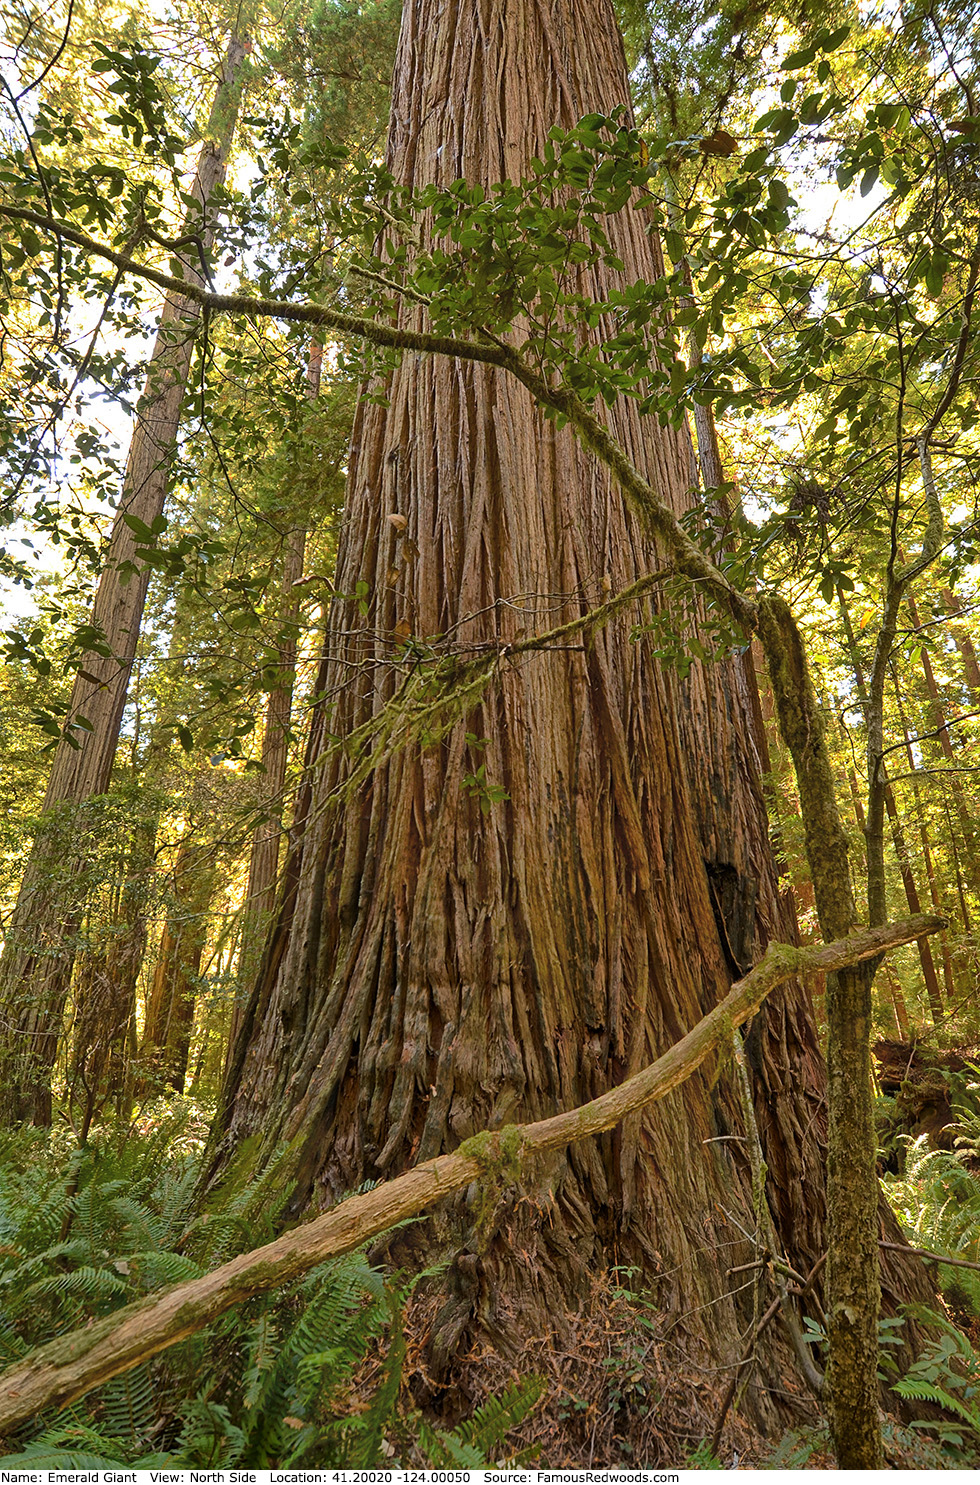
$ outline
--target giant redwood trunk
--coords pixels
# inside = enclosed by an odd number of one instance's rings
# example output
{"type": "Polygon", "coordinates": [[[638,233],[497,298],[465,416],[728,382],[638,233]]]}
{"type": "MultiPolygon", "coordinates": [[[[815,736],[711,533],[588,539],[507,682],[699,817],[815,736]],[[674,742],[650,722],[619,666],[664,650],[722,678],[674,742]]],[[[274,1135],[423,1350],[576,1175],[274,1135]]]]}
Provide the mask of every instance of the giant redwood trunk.
{"type": "MultiPolygon", "coordinates": [[[[101,638],[98,650],[88,651],[74,681],[67,721],[68,733],[55,752],[38,829],[6,934],[0,969],[0,1119],[50,1124],[52,1103],[51,1083],[78,940],[78,926],[87,888],[83,874],[98,850],[100,827],[97,800],[108,788],[140,633],[151,568],[138,559],[139,537],[126,518],[150,528],[163,512],[200,311],[193,299],[169,297],[164,304],[132,435],[120,501],[91,615],[92,628],[101,638]]],[[[206,139],[191,190],[193,203],[183,227],[207,250],[214,231],[212,195],[223,178],[239,109],[246,43],[234,34],[227,46],[206,139]]],[[[184,278],[200,287],[206,272],[193,247],[183,256],[184,278]]],[[[92,1008],[82,1006],[80,1019],[84,1021],[92,1008]]]]}
{"type": "MultiPolygon", "coordinates": [[[[747,668],[735,662],[695,669],[683,685],[630,633],[643,611],[610,625],[586,644],[523,657],[437,746],[407,746],[344,799],[350,759],[325,745],[378,713],[397,689],[403,633],[442,637],[464,649],[551,627],[657,567],[656,547],[602,469],[563,431],[541,418],[524,389],[494,369],[410,355],[392,377],[386,406],[363,404],[356,425],[336,591],[369,584],[369,613],[342,599],[333,610],[321,680],[329,712],[320,723],[304,832],[287,866],[284,900],[243,1025],[224,1100],[225,1149],[251,1133],[295,1141],[300,1175],[295,1206],[327,1206],[366,1179],[384,1179],[483,1130],[581,1105],[657,1057],[713,1006],[770,939],[793,936],[770,856],[747,668]]],[[[475,1333],[501,1336],[519,1306],[523,1328],[568,1309],[597,1265],[634,1261],[703,1361],[722,1366],[738,1357],[753,1301],[725,1271],[754,1256],[741,1234],[755,1226],[745,1125],[734,1069],[724,1061],[613,1134],[522,1170],[510,1199],[474,1196],[407,1240],[450,1244],[455,1256],[430,1358],[445,1367],[475,1333]]],[[[394,90],[389,158],[397,177],[411,185],[516,178],[553,127],[628,100],[624,57],[609,0],[406,0],[394,90]]],[[[805,1273],[824,1252],[822,1181],[823,1080],[805,991],[780,992],[748,1039],[775,1226],[794,1268],[805,1273]]],[[[687,433],[661,429],[628,406],[608,415],[635,463],[684,508],[692,463],[687,433]]],[[[662,258],[639,213],[626,211],[608,225],[628,278],[657,276],[662,258]]],[[[772,1330],[763,1337],[757,1416],[769,1410],[765,1387],[779,1388],[772,1330]]]]}

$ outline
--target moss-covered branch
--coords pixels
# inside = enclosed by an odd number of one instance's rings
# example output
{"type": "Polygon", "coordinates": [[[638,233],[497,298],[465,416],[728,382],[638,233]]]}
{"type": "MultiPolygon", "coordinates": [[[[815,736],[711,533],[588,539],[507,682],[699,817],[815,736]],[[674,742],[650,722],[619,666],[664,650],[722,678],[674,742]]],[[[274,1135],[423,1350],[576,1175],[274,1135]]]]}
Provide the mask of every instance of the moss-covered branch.
{"type": "Polygon", "coordinates": [[[376,321],[368,317],[350,315],[315,303],[299,303],[244,294],[219,294],[135,260],[130,253],[111,247],[71,224],[33,210],[0,201],[0,218],[22,221],[115,265],[119,269],[163,289],[169,295],[188,300],[213,313],[227,313],[318,326],[386,348],[422,352],[479,361],[494,365],[506,365],[512,355],[509,348],[492,343],[412,331],[376,321]]]}
{"type": "Polygon", "coordinates": [[[587,448],[611,471],[629,501],[641,512],[655,535],[662,541],[676,570],[701,586],[722,609],[749,631],[755,629],[757,614],[755,602],[739,592],[682,527],[670,505],[634,465],[603,423],[570,389],[554,385],[527,364],[518,349],[487,335],[474,339],[435,335],[383,323],[367,317],[347,315],[323,305],[296,303],[253,296],[219,294],[164,273],[96,239],[71,224],[33,210],[0,201],[0,218],[22,221],[109,262],[118,268],[215,313],[241,314],[314,325],[385,348],[441,355],[502,367],[521,381],[538,403],[567,419],[587,448]]]}
{"type": "Polygon", "coordinates": [[[40,1348],[0,1376],[0,1436],[51,1407],[63,1406],[208,1325],[221,1314],[249,1297],[283,1286],[326,1259],[352,1251],[380,1233],[481,1178],[495,1158],[511,1167],[535,1152],[553,1150],[612,1128],[630,1113],[664,1096],[684,1082],[719,1045],[728,1042],[734,1029],[754,1014],[772,990],[795,975],[855,964],[941,928],[941,919],[923,916],[859,932],[839,942],[803,948],[773,943],[759,964],[733,986],[728,996],[662,1057],[635,1076],[586,1105],[539,1122],[473,1137],[452,1154],[424,1163],[385,1184],[346,1200],[325,1214],[199,1278],[172,1287],[40,1348]]]}

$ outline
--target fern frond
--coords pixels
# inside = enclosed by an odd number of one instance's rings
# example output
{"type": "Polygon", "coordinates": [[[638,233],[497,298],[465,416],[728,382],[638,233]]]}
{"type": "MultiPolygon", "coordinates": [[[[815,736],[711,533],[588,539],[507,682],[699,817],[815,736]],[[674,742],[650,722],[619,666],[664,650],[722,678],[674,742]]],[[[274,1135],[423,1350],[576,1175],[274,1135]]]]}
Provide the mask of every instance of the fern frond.
{"type": "Polygon", "coordinates": [[[23,1468],[34,1470],[115,1470],[126,1461],[116,1456],[103,1456],[82,1451],[32,1444],[19,1453],[2,1457],[4,1470],[23,1468]]]}
{"type": "Polygon", "coordinates": [[[484,1459],[491,1458],[493,1450],[503,1443],[508,1433],[517,1427],[534,1410],[547,1388],[546,1378],[532,1376],[509,1385],[502,1393],[489,1399],[467,1420],[457,1428],[456,1433],[459,1438],[473,1445],[484,1459]]]}
{"type": "Polygon", "coordinates": [[[34,1282],[26,1292],[25,1298],[34,1298],[49,1294],[70,1295],[90,1301],[103,1300],[114,1295],[122,1295],[128,1292],[127,1281],[120,1275],[103,1268],[87,1265],[61,1274],[48,1276],[34,1282]]]}
{"type": "Polygon", "coordinates": [[[247,1361],[243,1379],[243,1402],[246,1409],[254,1408],[260,1396],[264,1380],[274,1363],[281,1346],[279,1329],[273,1317],[267,1313],[260,1316],[252,1328],[247,1361]]]}
{"type": "Polygon", "coordinates": [[[407,1347],[399,1305],[391,1299],[391,1331],[389,1349],[381,1382],[366,1413],[359,1422],[359,1428],[353,1444],[352,1468],[372,1468],[384,1461],[381,1450],[385,1430],[389,1425],[397,1405],[407,1347]]]}
{"type": "Polygon", "coordinates": [[[204,1271],[198,1263],[182,1254],[159,1250],[131,1253],[127,1259],[133,1274],[139,1281],[141,1288],[147,1292],[199,1277],[204,1271]]]}
{"type": "Polygon", "coordinates": [[[29,1444],[18,1454],[3,1456],[3,1467],[5,1471],[22,1467],[33,1470],[48,1469],[115,1469],[126,1460],[119,1440],[85,1424],[73,1423],[50,1428],[29,1444]]]}
{"type": "Polygon", "coordinates": [[[428,1431],[428,1446],[425,1452],[427,1465],[431,1468],[445,1468],[453,1470],[483,1469],[487,1462],[485,1458],[475,1446],[461,1439],[458,1432],[433,1429],[428,1431]]]}
{"type": "Polygon", "coordinates": [[[100,1409],[105,1430],[112,1436],[126,1441],[129,1446],[136,1445],[148,1438],[157,1420],[157,1391],[149,1365],[144,1364],[111,1380],[92,1399],[100,1409]]]}
{"type": "Polygon", "coordinates": [[[910,1304],[902,1307],[904,1314],[922,1324],[938,1331],[952,1342],[962,1358],[977,1367],[980,1363],[967,1336],[945,1315],[928,1306],[920,1304],[910,1304]]]}
{"type": "Polygon", "coordinates": [[[292,1183],[283,1179],[283,1170],[291,1157],[289,1145],[282,1144],[257,1176],[252,1169],[258,1142],[254,1139],[242,1142],[237,1156],[222,1184],[209,1200],[207,1210],[190,1223],[186,1236],[185,1250],[193,1252],[205,1266],[218,1265],[245,1247],[252,1247],[265,1235],[272,1235],[276,1219],[292,1192],[292,1183]]]}
{"type": "Polygon", "coordinates": [[[232,1420],[228,1407],[198,1396],[183,1408],[184,1426],[173,1457],[175,1462],[185,1466],[206,1466],[214,1468],[230,1468],[241,1462],[244,1433],[232,1420]]]}
{"type": "Polygon", "coordinates": [[[87,1244],[72,1240],[56,1243],[26,1258],[22,1262],[0,1274],[0,1289],[9,1288],[12,1292],[9,1305],[15,1308],[26,1284],[37,1275],[43,1275],[44,1271],[54,1263],[75,1262],[82,1263],[88,1256],[87,1244]]]}
{"type": "Polygon", "coordinates": [[[980,1412],[975,1408],[970,1408],[960,1399],[940,1386],[913,1378],[906,1377],[891,1388],[902,1397],[915,1400],[932,1402],[957,1416],[969,1426],[976,1434],[980,1435],[980,1412]]]}
{"type": "Polygon", "coordinates": [[[174,1245],[182,1234],[190,1216],[200,1172],[200,1159],[189,1159],[184,1162],[183,1169],[173,1172],[167,1168],[153,1193],[159,1211],[157,1243],[162,1248],[174,1245]]]}
{"type": "Polygon", "coordinates": [[[0,1365],[7,1366],[26,1353],[29,1348],[27,1344],[13,1327],[8,1316],[0,1314],[0,1365]]]}
{"type": "Polygon", "coordinates": [[[111,1196],[106,1203],[107,1216],[111,1219],[113,1225],[131,1241],[142,1241],[148,1246],[155,1248],[159,1246],[160,1221],[156,1214],[148,1207],[131,1196],[111,1196]]]}

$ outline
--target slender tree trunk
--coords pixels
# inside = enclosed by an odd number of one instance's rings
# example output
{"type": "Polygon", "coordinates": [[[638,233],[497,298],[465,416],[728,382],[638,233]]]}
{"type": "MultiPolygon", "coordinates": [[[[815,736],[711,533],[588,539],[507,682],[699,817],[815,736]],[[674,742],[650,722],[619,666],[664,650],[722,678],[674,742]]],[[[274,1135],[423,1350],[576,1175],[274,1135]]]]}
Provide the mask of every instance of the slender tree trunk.
{"type": "MultiPolygon", "coordinates": [[[[901,1034],[907,1038],[911,1032],[907,1008],[901,989],[890,966],[886,966],[886,977],[895,1012],[897,1025],[901,1034]]],[[[865,830],[865,809],[860,795],[855,769],[849,768],[849,781],[856,820],[861,831],[865,830]]],[[[928,988],[930,972],[935,984],[935,968],[931,953],[927,956],[924,951],[928,946],[927,941],[921,940],[916,942],[924,979],[928,988]]],[[[913,877],[903,870],[902,875],[907,899],[919,901],[913,877]]],[[[893,837],[898,855],[898,839],[893,837]]],[[[905,837],[900,837],[903,846],[905,837]]]]}
{"type": "MultiPolygon", "coordinates": [[[[570,1108],[626,1077],[683,1034],[772,937],[791,937],[769,850],[746,670],[737,662],[694,668],[684,687],[658,666],[645,639],[630,643],[633,617],[602,630],[582,649],[547,652],[514,667],[438,743],[409,745],[352,787],[353,758],[341,748],[314,750],[309,812],[226,1084],[223,1151],[259,1131],[266,1149],[292,1140],[298,1180],[294,1209],[329,1204],[356,1185],[438,1157],[477,1131],[570,1108]]],[[[356,425],[337,584],[343,594],[367,584],[367,616],[349,599],[333,608],[322,689],[331,698],[330,733],[343,738],[391,704],[407,664],[404,635],[447,636],[460,648],[498,643],[584,611],[590,600],[656,567],[656,547],[608,479],[569,434],[539,416],[521,386],[491,369],[406,355],[387,388],[387,405],[362,405],[356,425]]],[[[591,1267],[634,1260],[683,1322],[690,1343],[726,1366],[741,1354],[744,1320],[725,1273],[753,1216],[752,1173],[739,1141],[745,1124],[736,1074],[723,1066],[596,1145],[528,1163],[517,1191],[457,1204],[399,1242],[452,1252],[447,1301],[432,1330],[429,1362],[439,1377],[480,1333],[505,1342],[514,1312],[550,1325],[583,1293],[591,1267]]],[[[390,162],[402,182],[516,179],[555,126],[628,99],[622,48],[608,0],[469,0],[458,5],[408,0],[396,72],[390,162]]],[[[807,996],[796,987],[758,1018],[749,1040],[776,1230],[803,1272],[823,1253],[821,1148],[823,1084],[807,996]]],[[[682,509],[688,497],[690,441],[624,406],[608,416],[631,457],[682,509]]],[[[655,277],[661,259],[637,212],[608,222],[626,277],[655,277]]],[[[771,1419],[781,1365],[767,1335],[749,1408],[771,1419]]],[[[582,285],[588,294],[618,281],[611,272],[582,285]]]]}
{"type": "MultiPolygon", "coordinates": [[[[107,791],[138,641],[150,570],[135,554],[140,540],[125,518],[129,516],[150,528],[162,513],[200,310],[192,300],[170,298],[165,302],[132,437],[121,497],[92,614],[92,627],[104,637],[104,648],[87,653],[76,677],[68,715],[69,734],[57,747],[43,807],[45,820],[34,841],[0,960],[0,1014],[5,1028],[0,1046],[0,1119],[10,1122],[26,1119],[45,1125],[51,1118],[51,1080],[71,974],[81,902],[84,898],[83,868],[96,847],[85,805],[107,791]]],[[[196,203],[185,221],[184,232],[196,233],[205,252],[213,234],[207,205],[223,175],[238,112],[245,45],[236,35],[229,42],[205,144],[191,191],[196,203]]],[[[184,260],[187,280],[203,285],[201,263],[189,249],[184,260]]]]}
{"type": "MultiPolygon", "coordinates": [[[[265,809],[253,835],[243,916],[239,978],[249,985],[254,979],[263,943],[270,928],[276,896],[283,832],[284,792],[289,747],[296,652],[295,628],[299,613],[299,581],[303,575],[306,540],[306,527],[297,525],[286,534],[282,562],[282,593],[279,618],[284,637],[279,647],[279,680],[268,696],[261,754],[263,769],[262,782],[265,809]]],[[[322,347],[314,341],[310,348],[307,370],[307,393],[314,401],[319,391],[322,347]]],[[[239,1004],[233,1009],[228,1051],[241,1021],[239,1004]]]]}
{"type": "MultiPolygon", "coordinates": [[[[892,673],[897,708],[909,771],[912,790],[919,822],[919,836],[930,895],[930,899],[936,915],[948,918],[940,897],[934,863],[933,852],[922,795],[916,776],[916,763],[912,747],[909,723],[902,699],[902,694],[897,669],[893,664],[892,673]]],[[[947,930],[943,929],[939,936],[944,983],[947,997],[951,1004],[957,993],[947,930]]]]}
{"type": "Polygon", "coordinates": [[[958,844],[949,807],[948,800],[943,800],[950,851],[953,859],[954,875],[957,891],[957,895],[964,932],[968,935],[972,933],[972,921],[965,893],[966,884],[964,878],[958,844]]]}
{"type": "MultiPolygon", "coordinates": [[[[698,470],[701,484],[706,490],[715,489],[723,484],[725,478],[713,408],[710,404],[695,403],[693,409],[698,470]]],[[[701,343],[693,333],[687,335],[687,353],[689,366],[693,370],[701,367],[703,356],[701,343]]],[[[696,306],[692,273],[688,259],[685,255],[678,264],[689,296],[689,305],[696,306]]],[[[684,224],[675,200],[668,200],[668,220],[673,231],[683,238],[684,224]]]]}
{"type": "MultiPolygon", "coordinates": [[[[826,996],[828,1031],[829,1118],[827,1162],[828,1236],[826,1294],[828,1349],[827,1402],[834,1449],[839,1469],[883,1467],[883,1448],[878,1413],[878,1318],[880,1305],[879,1216],[881,1196],[876,1175],[870,1037],[874,961],[828,974],[826,996]]],[[[765,650],[783,737],[792,753],[799,788],[807,851],[822,934],[827,941],[849,931],[856,918],[846,839],[839,816],[822,718],[810,677],[802,640],[788,605],[781,599],[765,596],[760,605],[760,637],[765,650]]]]}
{"type": "MultiPolygon", "coordinates": [[[[920,653],[921,664],[930,706],[932,722],[943,757],[951,769],[957,766],[957,757],[946,722],[945,709],[928,652],[923,648],[920,653]]],[[[949,787],[955,804],[964,846],[973,881],[980,882],[980,843],[977,838],[976,822],[967,800],[959,778],[953,773],[949,779],[949,787]]],[[[917,607],[910,593],[908,597],[909,613],[914,626],[917,630],[920,625],[917,607]]]]}
{"type": "MultiPolygon", "coordinates": [[[[907,842],[901,823],[893,789],[889,783],[885,792],[885,800],[895,852],[910,913],[921,913],[921,900],[913,871],[907,842]]],[[[926,940],[919,940],[917,945],[931,1013],[934,1022],[941,1020],[944,1012],[943,1000],[930,943],[926,940]]]]}
{"type": "Polygon", "coordinates": [[[140,1054],[141,1062],[169,1087],[183,1093],[201,963],[208,927],[208,912],[217,886],[217,868],[211,843],[196,844],[186,837],[178,847],[172,882],[172,901],[167,915],[146,1010],[146,1018],[140,1054]]]}
{"type": "Polygon", "coordinates": [[[980,704],[980,666],[973,643],[968,630],[962,620],[965,615],[961,604],[956,594],[947,588],[942,588],[941,596],[948,613],[961,621],[951,623],[950,629],[962,659],[965,677],[975,703],[980,704]]]}
{"type": "MultiPolygon", "coordinates": [[[[906,839],[891,784],[888,780],[885,764],[879,764],[879,776],[883,784],[883,797],[904,890],[910,912],[916,914],[921,911],[921,903],[906,839]]],[[[943,1012],[943,1002],[930,941],[925,937],[916,943],[933,1021],[941,1019],[943,1012]]],[[[856,642],[848,606],[842,590],[838,588],[837,594],[855,676],[859,697],[866,714],[869,704],[868,687],[856,642]]],[[[862,832],[866,832],[866,825],[862,808],[859,818],[862,832]]],[[[856,785],[852,774],[852,790],[857,805],[856,785]]]]}
{"type": "Polygon", "coordinates": [[[910,1019],[902,987],[892,967],[886,963],[883,969],[885,980],[888,986],[894,1012],[896,1028],[900,1037],[906,1042],[911,1041],[912,1033],[910,1019]]]}

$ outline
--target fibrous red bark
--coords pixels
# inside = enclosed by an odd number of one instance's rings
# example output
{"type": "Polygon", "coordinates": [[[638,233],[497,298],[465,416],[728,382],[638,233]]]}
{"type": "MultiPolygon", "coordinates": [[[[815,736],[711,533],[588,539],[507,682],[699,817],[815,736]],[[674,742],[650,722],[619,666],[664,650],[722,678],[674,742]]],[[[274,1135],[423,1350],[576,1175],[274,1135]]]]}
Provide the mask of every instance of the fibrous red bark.
{"type": "MultiPolygon", "coordinates": [[[[498,645],[573,616],[657,566],[657,547],[601,468],[500,370],[406,354],[383,405],[364,404],[356,428],[336,589],[369,594],[366,616],[353,598],[335,605],[321,678],[325,700],[303,835],[289,865],[283,904],[245,1020],[223,1112],[226,1149],[250,1133],[297,1142],[299,1179],[295,1205],[329,1205],[365,1179],[382,1179],[452,1148],[475,1132],[581,1105],[651,1061],[700,1019],[771,939],[793,936],[770,856],[748,672],[738,660],[693,669],[683,684],[630,631],[645,611],[612,623],[582,647],[523,657],[436,746],[406,746],[344,799],[352,759],[326,740],[346,736],[392,701],[406,632],[464,646],[498,645]]],[[[610,1135],[533,1165],[516,1200],[446,1214],[454,1259],[431,1361],[440,1368],[477,1332],[505,1335],[515,1306],[562,1313],[592,1265],[631,1260],[688,1332],[688,1355],[724,1365],[739,1354],[744,1317],[726,1274],[755,1223],[738,1081],[723,1063],[610,1135]]],[[[628,100],[623,53],[609,0],[474,0],[455,6],[407,0],[396,73],[389,158],[397,178],[410,185],[517,178],[554,126],[628,100]]],[[[780,993],[748,1037],[776,1231],[794,1265],[806,1273],[824,1250],[822,1180],[823,1078],[807,996],[799,987],[780,993]]],[[[692,465],[689,438],[620,407],[608,419],[635,465],[684,509],[692,465]]],[[[639,213],[625,211],[607,225],[626,278],[653,278],[662,270],[659,249],[639,213]]],[[[767,1336],[753,1409],[768,1414],[767,1388],[782,1385],[767,1336]]],[[[582,283],[586,294],[609,289],[609,273],[582,283]]]]}

